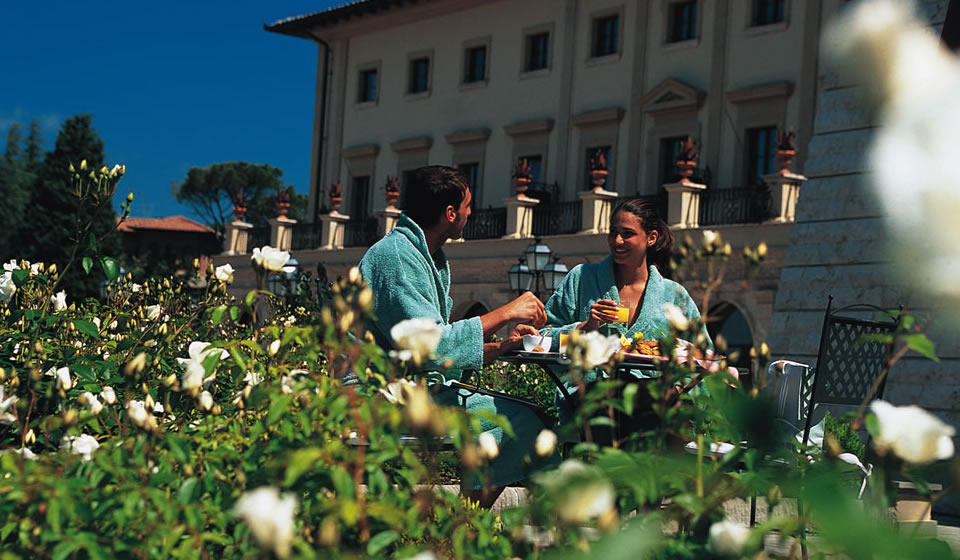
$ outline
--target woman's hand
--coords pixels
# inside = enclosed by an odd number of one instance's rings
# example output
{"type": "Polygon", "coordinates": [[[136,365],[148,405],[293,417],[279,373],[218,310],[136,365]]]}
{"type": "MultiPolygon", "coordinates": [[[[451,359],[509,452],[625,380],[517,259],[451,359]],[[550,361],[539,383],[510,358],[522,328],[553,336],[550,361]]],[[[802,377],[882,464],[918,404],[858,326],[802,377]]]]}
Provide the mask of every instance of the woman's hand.
{"type": "Polygon", "coordinates": [[[580,329],[586,331],[590,331],[597,330],[601,325],[611,323],[617,321],[618,304],[612,300],[606,299],[600,299],[593,303],[590,310],[590,316],[588,320],[581,324],[580,329]]]}

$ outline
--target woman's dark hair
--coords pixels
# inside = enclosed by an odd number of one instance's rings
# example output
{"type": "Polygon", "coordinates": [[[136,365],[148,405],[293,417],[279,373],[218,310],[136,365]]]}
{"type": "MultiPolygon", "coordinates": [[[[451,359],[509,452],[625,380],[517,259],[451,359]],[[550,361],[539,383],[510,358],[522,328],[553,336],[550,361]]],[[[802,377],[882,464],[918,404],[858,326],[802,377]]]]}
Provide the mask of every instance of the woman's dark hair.
{"type": "Polygon", "coordinates": [[[624,200],[617,205],[611,215],[611,230],[616,215],[620,212],[627,212],[636,216],[647,235],[654,231],[658,233],[657,241],[647,249],[647,262],[656,266],[661,275],[668,278],[671,274],[670,262],[674,246],[674,236],[670,228],[659,214],[658,208],[655,204],[640,198],[624,200]]]}
{"type": "Polygon", "coordinates": [[[423,229],[427,229],[439,223],[441,214],[447,206],[459,207],[466,195],[467,185],[461,173],[453,167],[435,165],[418,168],[412,172],[405,187],[404,212],[423,229]]]}

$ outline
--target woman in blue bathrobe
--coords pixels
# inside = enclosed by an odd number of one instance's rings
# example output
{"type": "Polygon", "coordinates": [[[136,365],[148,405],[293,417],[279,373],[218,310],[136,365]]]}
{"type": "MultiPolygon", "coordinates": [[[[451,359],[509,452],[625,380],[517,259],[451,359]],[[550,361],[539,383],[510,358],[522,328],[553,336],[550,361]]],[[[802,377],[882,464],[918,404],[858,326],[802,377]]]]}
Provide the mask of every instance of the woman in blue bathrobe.
{"type": "MultiPolygon", "coordinates": [[[[661,339],[669,335],[669,322],[664,312],[664,304],[672,304],[678,307],[691,322],[699,322],[701,316],[695,303],[682,285],[664,277],[668,272],[675,238],[669,227],[658,214],[654,205],[640,199],[629,199],[617,205],[612,215],[608,237],[610,255],[601,262],[578,265],[571,270],[546,304],[545,309],[552,333],[574,330],[589,331],[597,330],[610,334],[621,334],[629,338],[640,332],[645,339],[661,339]],[[619,322],[616,313],[620,305],[628,308],[627,322],[619,322]]],[[[597,372],[586,373],[585,382],[595,382],[597,372]]],[[[712,347],[709,336],[704,328],[707,343],[712,347]]],[[[562,418],[567,407],[559,406],[562,418]]],[[[644,372],[636,370],[635,375],[642,377],[644,372]]],[[[576,391],[574,386],[568,386],[570,392],[576,391]]]]}

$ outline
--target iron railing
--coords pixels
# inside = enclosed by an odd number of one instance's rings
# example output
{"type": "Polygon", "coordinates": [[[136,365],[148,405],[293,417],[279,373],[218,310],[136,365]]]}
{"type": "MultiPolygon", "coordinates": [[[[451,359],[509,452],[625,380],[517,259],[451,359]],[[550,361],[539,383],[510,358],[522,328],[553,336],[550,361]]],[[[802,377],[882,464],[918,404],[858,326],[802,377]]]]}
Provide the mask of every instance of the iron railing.
{"type": "Polygon", "coordinates": [[[370,246],[378,240],[378,219],[375,217],[369,217],[362,219],[351,219],[345,224],[344,241],[344,247],[370,246]]]}
{"type": "Polygon", "coordinates": [[[636,198],[649,202],[655,206],[658,214],[663,220],[667,221],[668,201],[667,192],[662,188],[655,194],[637,195],[636,198]]]}
{"type": "Polygon", "coordinates": [[[292,242],[292,250],[310,250],[319,248],[321,243],[321,222],[315,223],[298,223],[293,225],[292,242]]]}
{"type": "Polygon", "coordinates": [[[542,236],[577,233],[581,228],[583,202],[577,200],[547,205],[542,202],[533,208],[533,215],[532,232],[534,236],[542,236]]]}
{"type": "Polygon", "coordinates": [[[253,249],[269,245],[271,234],[271,230],[269,226],[256,226],[248,230],[248,240],[247,242],[248,252],[252,252],[253,249]]]}
{"type": "Polygon", "coordinates": [[[701,226],[729,224],[759,223],[771,217],[769,190],[764,184],[744,188],[706,189],[700,194],[700,211],[699,222],[701,226]]]}
{"type": "Polygon", "coordinates": [[[465,227],[463,236],[465,240],[502,238],[506,233],[506,208],[489,208],[474,210],[471,214],[465,227]]]}

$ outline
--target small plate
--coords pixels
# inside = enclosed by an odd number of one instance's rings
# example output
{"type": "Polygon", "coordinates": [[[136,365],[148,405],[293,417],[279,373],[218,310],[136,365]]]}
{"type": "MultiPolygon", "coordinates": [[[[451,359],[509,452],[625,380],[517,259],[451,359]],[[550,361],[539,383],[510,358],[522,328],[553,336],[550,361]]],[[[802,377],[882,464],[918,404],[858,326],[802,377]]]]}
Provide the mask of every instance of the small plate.
{"type": "Polygon", "coordinates": [[[515,354],[522,357],[531,357],[554,358],[558,358],[562,355],[558,352],[534,352],[530,351],[518,350],[515,354]]]}

